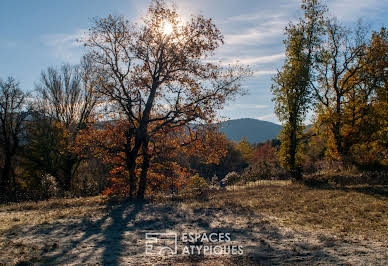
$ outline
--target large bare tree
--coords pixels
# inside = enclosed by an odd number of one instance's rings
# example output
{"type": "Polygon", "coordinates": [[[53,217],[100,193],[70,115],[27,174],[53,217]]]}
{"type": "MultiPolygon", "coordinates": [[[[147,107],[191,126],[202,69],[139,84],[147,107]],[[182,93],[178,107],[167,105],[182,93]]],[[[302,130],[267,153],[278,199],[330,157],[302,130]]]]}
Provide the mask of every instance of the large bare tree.
{"type": "Polygon", "coordinates": [[[362,70],[364,66],[361,58],[365,56],[367,41],[366,37],[367,33],[367,29],[360,24],[353,28],[348,28],[342,25],[334,18],[327,20],[325,28],[326,34],[325,38],[320,47],[319,56],[316,65],[316,73],[317,75],[316,82],[310,82],[313,87],[318,104],[318,111],[323,114],[324,122],[329,129],[334,140],[334,144],[336,151],[341,159],[345,162],[349,148],[345,144],[342,131],[345,99],[345,95],[355,88],[358,85],[352,81],[362,70]]]}
{"type": "Polygon", "coordinates": [[[24,122],[27,117],[26,94],[20,89],[17,81],[14,78],[10,77],[5,81],[0,80],[0,142],[1,158],[0,181],[0,201],[2,197],[10,199],[10,197],[14,196],[14,191],[16,183],[14,173],[14,159],[20,146],[21,134],[23,134],[23,130],[24,122]]]}
{"type": "Polygon", "coordinates": [[[123,17],[110,16],[106,18],[96,20],[94,25],[89,32],[89,38],[85,44],[90,50],[90,57],[94,64],[98,90],[109,101],[113,104],[128,123],[124,150],[126,157],[126,165],[129,172],[130,198],[134,196],[136,188],[138,187],[137,199],[143,199],[146,185],[150,156],[148,146],[153,140],[153,136],[158,132],[178,127],[184,127],[193,122],[200,123],[209,123],[214,119],[217,110],[221,108],[226,101],[240,92],[240,81],[250,73],[241,67],[224,68],[207,60],[223,42],[223,36],[211,20],[200,16],[193,16],[186,20],[180,17],[175,8],[168,6],[164,1],[152,1],[147,14],[139,24],[131,24],[123,17]],[[137,177],[135,171],[139,156],[143,157],[139,185],[136,184],[137,177]]]}
{"type": "Polygon", "coordinates": [[[35,103],[35,120],[30,131],[32,139],[37,139],[31,142],[31,159],[47,172],[56,177],[63,190],[68,191],[70,190],[73,178],[81,161],[81,157],[72,151],[72,146],[81,130],[89,126],[94,122],[96,113],[95,111],[98,103],[98,97],[90,78],[90,70],[88,58],[83,58],[81,65],[74,66],[66,64],[58,68],[50,67],[45,71],[42,72],[40,81],[36,86],[37,95],[35,103]]]}

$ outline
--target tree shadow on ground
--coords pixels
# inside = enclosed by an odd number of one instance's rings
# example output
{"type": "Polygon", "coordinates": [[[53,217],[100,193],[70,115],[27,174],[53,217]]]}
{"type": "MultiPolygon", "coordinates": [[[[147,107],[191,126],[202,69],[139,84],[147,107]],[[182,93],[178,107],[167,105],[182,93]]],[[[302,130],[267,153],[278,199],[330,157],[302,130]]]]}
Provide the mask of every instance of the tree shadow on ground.
{"type": "Polygon", "coordinates": [[[365,186],[360,187],[340,187],[336,189],[340,189],[346,192],[351,192],[349,191],[357,192],[365,194],[376,197],[379,197],[388,198],[388,186],[365,186]]]}
{"type": "Polygon", "coordinates": [[[306,184],[306,186],[316,189],[338,190],[346,192],[356,192],[365,194],[370,196],[384,198],[388,198],[388,185],[366,185],[344,186],[336,185],[324,184],[306,184]]]}
{"type": "Polygon", "coordinates": [[[118,265],[120,256],[120,253],[124,236],[124,231],[134,229],[127,227],[128,222],[135,220],[137,214],[142,211],[144,204],[142,202],[134,204],[134,205],[129,213],[126,213],[128,207],[124,204],[116,206],[110,206],[110,210],[109,215],[112,219],[111,224],[103,231],[105,246],[102,256],[102,261],[103,265],[118,265]]]}
{"type": "MultiPolygon", "coordinates": [[[[226,208],[200,208],[185,210],[176,205],[158,204],[131,204],[127,202],[117,204],[108,204],[106,208],[106,214],[95,220],[85,218],[79,221],[70,221],[70,223],[58,223],[47,225],[37,225],[29,230],[29,237],[42,237],[48,242],[62,237],[70,239],[64,247],[58,248],[49,248],[41,251],[41,264],[88,264],[101,263],[105,265],[115,265],[133,263],[144,264],[152,260],[157,263],[181,263],[194,265],[204,263],[220,262],[224,264],[253,265],[280,263],[285,260],[294,263],[299,263],[304,260],[314,263],[324,256],[328,262],[339,260],[320,250],[314,245],[301,241],[279,249],[279,243],[286,242],[295,236],[291,233],[285,235],[279,228],[268,221],[262,216],[258,215],[247,209],[239,208],[233,210],[226,208]],[[219,233],[230,233],[233,240],[243,246],[244,252],[243,256],[210,257],[198,255],[152,258],[147,257],[144,253],[145,247],[143,243],[139,244],[145,237],[145,232],[164,232],[169,230],[179,233],[185,232],[219,233]],[[240,217],[248,219],[246,223],[239,224],[236,219],[240,217]]],[[[207,243],[195,243],[202,246],[207,243]]],[[[28,264],[34,261],[24,261],[28,264]]]]}

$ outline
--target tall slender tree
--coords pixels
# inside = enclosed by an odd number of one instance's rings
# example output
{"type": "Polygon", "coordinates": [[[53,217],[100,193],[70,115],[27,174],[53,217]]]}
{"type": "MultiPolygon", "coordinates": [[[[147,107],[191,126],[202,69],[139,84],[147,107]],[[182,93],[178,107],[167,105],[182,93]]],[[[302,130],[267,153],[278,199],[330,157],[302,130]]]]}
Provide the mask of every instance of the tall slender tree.
{"type": "Polygon", "coordinates": [[[283,122],[283,128],[281,132],[281,140],[282,142],[280,150],[282,164],[290,173],[293,179],[298,180],[301,178],[300,161],[298,156],[300,149],[300,140],[304,129],[303,122],[310,105],[312,98],[310,83],[312,76],[312,69],[315,52],[320,43],[322,29],[326,8],[319,0],[303,0],[301,6],[304,11],[304,18],[301,18],[297,24],[289,24],[285,29],[286,38],[284,41],[286,48],[286,60],[281,70],[273,79],[272,91],[274,95],[275,111],[280,121],[283,122]]]}

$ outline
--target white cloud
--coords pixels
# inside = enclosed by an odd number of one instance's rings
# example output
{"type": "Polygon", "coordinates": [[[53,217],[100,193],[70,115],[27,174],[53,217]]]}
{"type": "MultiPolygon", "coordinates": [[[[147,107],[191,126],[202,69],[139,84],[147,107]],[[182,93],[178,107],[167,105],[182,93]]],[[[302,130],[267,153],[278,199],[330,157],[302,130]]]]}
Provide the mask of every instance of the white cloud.
{"type": "Polygon", "coordinates": [[[252,107],[259,109],[267,108],[269,106],[267,105],[257,105],[257,104],[252,107]]]}
{"type": "Polygon", "coordinates": [[[261,12],[262,13],[248,14],[243,14],[235,16],[230,17],[226,19],[226,21],[235,22],[239,22],[254,21],[258,20],[263,19],[263,13],[261,12]]]}
{"type": "Polygon", "coordinates": [[[260,42],[269,41],[273,39],[281,36],[283,29],[284,24],[276,23],[271,24],[266,24],[269,26],[261,25],[264,27],[255,27],[249,29],[243,33],[235,34],[225,34],[225,45],[251,45],[260,42]]]}
{"type": "MultiPolygon", "coordinates": [[[[284,53],[280,53],[266,56],[258,56],[244,57],[242,58],[235,54],[234,55],[232,50],[229,54],[224,56],[217,59],[211,59],[207,60],[208,62],[213,63],[218,63],[222,65],[226,65],[238,63],[240,64],[249,65],[262,64],[276,62],[284,58],[285,57],[284,53]]],[[[255,72],[255,74],[273,74],[277,72],[274,70],[260,70],[255,72]]]]}
{"type": "Polygon", "coordinates": [[[278,72],[275,70],[258,70],[253,72],[253,76],[271,75],[274,75],[278,72]]]}
{"type": "Polygon", "coordinates": [[[71,63],[78,63],[82,53],[82,41],[87,37],[87,30],[79,29],[74,32],[70,34],[50,34],[42,36],[42,40],[45,45],[51,48],[52,52],[53,52],[54,56],[64,61],[71,63]]]}
{"type": "Polygon", "coordinates": [[[271,106],[260,104],[250,104],[246,103],[248,104],[232,104],[226,107],[225,106],[225,110],[240,109],[264,109],[269,107],[271,106]]]}
{"type": "Polygon", "coordinates": [[[386,1],[380,0],[367,0],[369,1],[361,0],[349,0],[333,1],[334,0],[328,2],[329,11],[339,18],[343,20],[349,21],[353,21],[360,17],[371,15],[374,16],[380,12],[387,13],[383,10],[386,9],[388,5],[386,1]]]}
{"type": "Polygon", "coordinates": [[[281,11],[284,13],[274,12],[268,12],[268,10],[259,13],[245,14],[233,17],[226,19],[226,23],[228,23],[227,29],[235,29],[229,33],[225,34],[225,45],[250,45],[258,43],[269,42],[274,41],[274,39],[279,39],[282,35],[284,27],[289,21],[290,19],[289,15],[286,14],[287,11],[281,11]]]}
{"type": "Polygon", "coordinates": [[[279,54],[275,54],[266,56],[253,57],[249,58],[241,59],[239,61],[244,64],[257,64],[268,63],[280,60],[284,58],[285,57],[284,53],[277,53],[279,54]]]}
{"type": "Polygon", "coordinates": [[[280,19],[278,18],[283,18],[287,15],[286,12],[280,10],[276,11],[273,11],[264,10],[260,11],[257,11],[253,13],[248,13],[242,14],[235,16],[230,17],[225,20],[226,23],[245,22],[257,22],[272,21],[280,19]]]}
{"type": "Polygon", "coordinates": [[[271,114],[262,115],[264,116],[255,117],[255,118],[260,120],[269,121],[277,124],[281,124],[280,123],[275,114],[273,113],[269,113],[271,114]]]}

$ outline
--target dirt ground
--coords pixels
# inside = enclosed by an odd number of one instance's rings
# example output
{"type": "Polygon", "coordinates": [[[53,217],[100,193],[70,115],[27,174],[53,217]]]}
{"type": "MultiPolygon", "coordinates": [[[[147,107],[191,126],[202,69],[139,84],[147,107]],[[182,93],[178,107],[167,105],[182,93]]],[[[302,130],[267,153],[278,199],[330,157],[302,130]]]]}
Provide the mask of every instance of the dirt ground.
{"type": "MultiPolygon", "coordinates": [[[[27,207],[14,210],[7,208],[0,209],[0,219],[11,219],[16,223],[10,228],[1,230],[0,241],[0,264],[39,265],[183,265],[271,265],[275,264],[336,265],[388,265],[388,245],[385,241],[368,238],[355,234],[340,236],[328,230],[285,225],[280,218],[248,209],[215,206],[197,207],[180,202],[152,203],[136,205],[125,202],[120,204],[100,204],[89,210],[82,206],[59,206],[54,210],[58,213],[59,209],[67,210],[73,208],[74,216],[59,214],[55,219],[36,222],[18,222],[19,217],[30,217],[31,221],[37,217],[53,211],[52,208],[46,210],[27,207]],[[186,244],[179,237],[184,233],[230,233],[230,241],[218,244],[241,246],[244,254],[181,254],[186,244]],[[152,255],[146,254],[146,233],[172,233],[178,235],[178,254],[152,255]]],[[[205,241],[190,244],[199,246],[211,244],[205,241]]]]}

